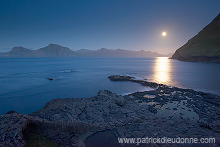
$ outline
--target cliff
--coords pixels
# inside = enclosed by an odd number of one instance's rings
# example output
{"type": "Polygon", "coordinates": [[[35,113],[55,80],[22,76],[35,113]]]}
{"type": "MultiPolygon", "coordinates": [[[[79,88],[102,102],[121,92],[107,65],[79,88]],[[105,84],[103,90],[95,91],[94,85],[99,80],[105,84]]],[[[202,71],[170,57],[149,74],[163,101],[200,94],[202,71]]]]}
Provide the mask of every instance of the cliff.
{"type": "Polygon", "coordinates": [[[215,17],[213,21],[201,30],[197,35],[192,38],[184,45],[178,49],[177,49],[175,53],[173,54],[172,59],[175,59],[183,61],[208,62],[220,62],[220,14],[217,14],[219,15],[215,17]]]}

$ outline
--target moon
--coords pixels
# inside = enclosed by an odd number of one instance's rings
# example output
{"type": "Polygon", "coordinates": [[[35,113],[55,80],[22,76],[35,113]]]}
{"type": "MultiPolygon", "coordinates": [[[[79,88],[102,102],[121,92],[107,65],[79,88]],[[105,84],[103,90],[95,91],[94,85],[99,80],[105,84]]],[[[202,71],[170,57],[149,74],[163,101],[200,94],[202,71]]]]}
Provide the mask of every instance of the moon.
{"type": "Polygon", "coordinates": [[[162,36],[164,37],[168,34],[166,32],[162,32],[162,36]]]}

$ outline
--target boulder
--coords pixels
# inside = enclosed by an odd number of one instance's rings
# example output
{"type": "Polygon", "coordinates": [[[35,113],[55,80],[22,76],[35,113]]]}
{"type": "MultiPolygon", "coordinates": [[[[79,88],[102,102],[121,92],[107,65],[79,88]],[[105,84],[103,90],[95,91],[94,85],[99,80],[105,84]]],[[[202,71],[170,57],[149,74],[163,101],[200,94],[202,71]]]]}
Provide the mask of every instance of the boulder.
{"type": "Polygon", "coordinates": [[[112,91],[104,90],[100,90],[97,95],[97,96],[102,97],[103,96],[109,98],[107,99],[118,105],[119,106],[123,106],[125,103],[125,98],[123,96],[119,95],[116,94],[111,92],[112,91]]]}

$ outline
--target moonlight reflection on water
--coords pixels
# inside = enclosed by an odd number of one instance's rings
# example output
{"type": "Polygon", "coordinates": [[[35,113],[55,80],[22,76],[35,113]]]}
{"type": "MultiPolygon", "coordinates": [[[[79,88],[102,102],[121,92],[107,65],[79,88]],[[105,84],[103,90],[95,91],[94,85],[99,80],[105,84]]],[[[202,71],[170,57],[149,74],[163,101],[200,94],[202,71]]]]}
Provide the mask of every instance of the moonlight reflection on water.
{"type": "Polygon", "coordinates": [[[168,58],[169,57],[157,57],[154,63],[154,71],[153,69],[154,74],[153,76],[155,81],[161,83],[170,85],[169,84],[169,83],[171,80],[171,75],[170,77],[171,69],[171,64],[168,58]]]}

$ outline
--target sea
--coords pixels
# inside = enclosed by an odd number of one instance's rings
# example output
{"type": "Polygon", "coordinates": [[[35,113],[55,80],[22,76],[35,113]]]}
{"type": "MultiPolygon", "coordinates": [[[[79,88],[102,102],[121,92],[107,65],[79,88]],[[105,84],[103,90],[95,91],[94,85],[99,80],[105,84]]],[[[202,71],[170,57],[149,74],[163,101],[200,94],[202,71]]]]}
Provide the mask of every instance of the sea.
{"type": "Polygon", "coordinates": [[[137,79],[141,79],[178,87],[183,88],[191,88],[195,90],[206,92],[218,95],[220,95],[220,64],[216,63],[207,63],[185,62],[174,60],[167,57],[143,58],[112,58],[104,57],[100,58],[92,57],[62,57],[58,58],[0,58],[0,115],[12,110],[16,111],[22,114],[28,114],[36,111],[40,109],[50,100],[58,98],[80,98],[96,96],[99,90],[109,90],[118,94],[124,95],[138,91],[143,91],[152,90],[152,88],[143,86],[139,84],[126,81],[121,82],[121,81],[116,82],[110,81],[107,77],[111,75],[126,75],[133,76],[137,79]],[[48,78],[52,78],[54,80],[48,80],[48,78]]]}

